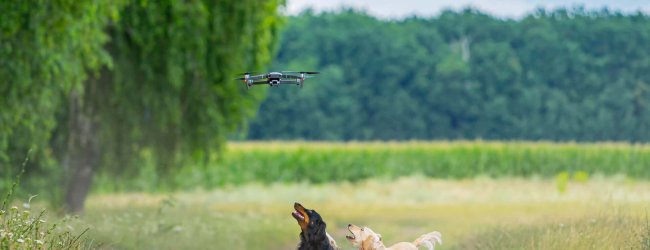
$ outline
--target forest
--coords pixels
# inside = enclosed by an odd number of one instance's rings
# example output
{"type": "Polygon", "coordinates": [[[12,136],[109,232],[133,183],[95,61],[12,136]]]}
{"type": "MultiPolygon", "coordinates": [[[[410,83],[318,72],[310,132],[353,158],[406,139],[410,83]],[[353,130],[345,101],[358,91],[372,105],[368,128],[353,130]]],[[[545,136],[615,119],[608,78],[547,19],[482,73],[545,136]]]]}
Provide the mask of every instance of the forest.
{"type": "Polygon", "coordinates": [[[538,10],[520,19],[502,19],[471,9],[460,11],[447,11],[430,18],[413,17],[400,20],[382,20],[351,9],[338,12],[315,13],[308,11],[289,17],[281,35],[277,55],[270,68],[277,70],[319,70],[323,73],[299,91],[292,88],[272,89],[245,131],[243,138],[258,140],[276,139],[333,140],[410,140],[455,139],[647,142],[650,138],[650,36],[650,18],[642,13],[627,14],[606,10],[586,10],[582,8],[538,10]]]}

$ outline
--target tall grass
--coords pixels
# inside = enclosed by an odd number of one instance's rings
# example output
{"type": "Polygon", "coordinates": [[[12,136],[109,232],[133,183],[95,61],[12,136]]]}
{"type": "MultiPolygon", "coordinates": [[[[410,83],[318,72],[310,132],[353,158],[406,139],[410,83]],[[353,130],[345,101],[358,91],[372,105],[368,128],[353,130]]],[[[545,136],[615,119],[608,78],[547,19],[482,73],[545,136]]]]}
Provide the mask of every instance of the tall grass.
{"type": "Polygon", "coordinates": [[[25,166],[29,159],[26,158],[19,173],[15,178],[13,184],[4,197],[0,209],[0,249],[4,250],[15,249],[85,249],[89,247],[83,237],[87,229],[79,233],[74,232],[70,222],[72,218],[68,217],[62,220],[58,223],[48,223],[46,210],[44,208],[37,213],[32,212],[31,201],[37,196],[32,196],[20,207],[12,204],[15,192],[19,185],[22,175],[25,171],[25,166]]]}
{"type": "Polygon", "coordinates": [[[592,218],[583,218],[564,223],[560,222],[529,225],[522,225],[507,227],[497,227],[469,237],[459,243],[455,248],[460,249],[585,249],[649,249],[645,238],[640,241],[634,240],[639,236],[639,232],[643,233],[647,226],[640,219],[618,214],[609,214],[592,218]]]}
{"type": "MultiPolygon", "coordinates": [[[[609,143],[586,144],[533,142],[497,142],[467,141],[441,142],[374,142],[330,143],[308,142],[256,142],[230,143],[223,156],[210,166],[186,166],[168,179],[153,179],[145,163],[141,170],[141,175],[132,185],[121,183],[126,189],[147,190],[171,189],[176,187],[191,188],[199,186],[210,188],[231,184],[238,185],[250,182],[272,183],[277,182],[307,182],[314,183],[337,182],[353,182],[373,177],[392,179],[402,176],[421,175],[437,178],[463,179],[478,176],[501,177],[525,177],[536,176],[551,178],[562,172],[591,175],[596,174],[612,175],[621,174],[635,178],[650,179],[650,145],[609,143]]],[[[98,177],[100,191],[104,188],[108,191],[119,190],[110,177],[98,177]]]]}

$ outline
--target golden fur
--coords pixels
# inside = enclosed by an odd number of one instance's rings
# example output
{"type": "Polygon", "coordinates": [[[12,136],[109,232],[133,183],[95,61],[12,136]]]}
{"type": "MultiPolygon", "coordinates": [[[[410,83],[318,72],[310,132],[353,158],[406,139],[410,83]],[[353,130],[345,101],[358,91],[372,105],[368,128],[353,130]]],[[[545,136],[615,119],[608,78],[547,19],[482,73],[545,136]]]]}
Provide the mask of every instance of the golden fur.
{"type": "Polygon", "coordinates": [[[391,247],[386,247],[382,241],[381,235],[366,227],[359,227],[349,223],[348,228],[351,234],[345,237],[356,247],[360,250],[417,250],[421,246],[425,246],[430,250],[434,250],[435,244],[442,244],[442,237],[440,233],[436,231],[425,234],[416,239],[414,242],[400,242],[390,246],[391,247]]]}

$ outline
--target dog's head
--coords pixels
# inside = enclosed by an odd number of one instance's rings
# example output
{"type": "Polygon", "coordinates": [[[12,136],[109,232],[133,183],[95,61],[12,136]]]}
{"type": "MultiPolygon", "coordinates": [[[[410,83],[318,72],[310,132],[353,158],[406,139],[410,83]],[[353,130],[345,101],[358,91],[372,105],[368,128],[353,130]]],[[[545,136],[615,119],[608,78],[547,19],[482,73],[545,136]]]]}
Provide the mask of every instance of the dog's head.
{"type": "Polygon", "coordinates": [[[296,202],[294,205],[295,212],[292,212],[292,216],[296,219],[302,231],[302,235],[307,239],[314,239],[319,238],[326,235],[325,228],[326,230],[326,225],[319,214],[314,210],[304,208],[301,204],[296,202]]]}
{"type": "Polygon", "coordinates": [[[384,244],[381,243],[381,235],[376,233],[369,228],[365,227],[360,227],[353,224],[349,224],[348,229],[351,235],[346,235],[346,237],[350,242],[354,246],[360,249],[376,249],[380,246],[384,244]]]}

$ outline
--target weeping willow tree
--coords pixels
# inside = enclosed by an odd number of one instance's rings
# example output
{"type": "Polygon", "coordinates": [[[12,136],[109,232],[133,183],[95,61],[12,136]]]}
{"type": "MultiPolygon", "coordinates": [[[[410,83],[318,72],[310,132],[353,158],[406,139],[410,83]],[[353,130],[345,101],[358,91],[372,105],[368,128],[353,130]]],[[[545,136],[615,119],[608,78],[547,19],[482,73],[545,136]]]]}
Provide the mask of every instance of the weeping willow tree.
{"type": "Polygon", "coordinates": [[[212,153],[217,152],[227,134],[234,131],[256,108],[261,96],[251,94],[231,80],[235,72],[251,68],[260,68],[270,60],[280,20],[277,11],[280,2],[276,0],[218,1],[186,1],[165,0],[161,1],[131,1],[122,8],[119,20],[109,25],[107,31],[111,40],[105,47],[113,59],[113,69],[106,68],[96,77],[85,82],[84,95],[81,99],[71,96],[67,145],[65,165],[71,166],[66,195],[66,202],[69,211],[80,211],[98,166],[112,173],[126,175],[138,168],[138,154],[146,149],[151,152],[158,168],[164,174],[188,161],[206,161],[212,153]]]}
{"type": "Polygon", "coordinates": [[[83,91],[82,87],[90,74],[97,73],[101,66],[110,66],[110,57],[103,47],[109,38],[102,30],[117,14],[120,3],[100,0],[71,1],[24,0],[26,1],[0,1],[0,62],[0,191],[5,191],[21,168],[21,163],[25,158],[28,151],[32,150],[26,176],[32,188],[29,192],[47,192],[60,184],[62,172],[54,156],[53,145],[57,144],[54,131],[66,122],[60,118],[66,109],[69,93],[83,91]]]}
{"type": "MultiPolygon", "coordinates": [[[[51,20],[43,19],[41,31],[31,35],[29,28],[34,24],[29,17],[22,26],[15,28],[18,34],[3,36],[17,46],[8,54],[31,53],[29,49],[36,48],[45,53],[53,53],[50,66],[38,65],[39,57],[35,56],[14,62],[3,56],[0,60],[3,67],[28,62],[30,67],[21,68],[24,78],[14,78],[14,71],[3,72],[10,81],[2,86],[3,93],[29,93],[10,100],[3,100],[9,105],[35,105],[31,101],[48,108],[32,115],[34,120],[21,118],[18,122],[16,111],[3,109],[1,119],[16,123],[1,127],[3,152],[16,152],[35,144],[53,156],[44,158],[57,160],[52,166],[60,166],[65,188],[63,193],[66,210],[73,213],[82,212],[85,199],[91,187],[93,176],[100,170],[123,177],[138,168],[140,153],[148,151],[162,174],[168,173],[188,161],[205,161],[218,151],[226,136],[242,125],[246,118],[252,115],[261,97],[259,92],[248,92],[231,80],[235,72],[245,69],[259,69],[270,61],[281,21],[278,10],[283,0],[203,1],[162,0],[158,1],[133,0],[123,1],[72,1],[26,1],[21,9],[3,4],[2,8],[20,17],[26,14],[47,17],[50,12],[63,12],[68,26],[58,28],[63,35],[59,40],[25,45],[21,43],[47,31],[51,20]],[[40,70],[57,73],[56,78],[44,74],[43,79],[33,79],[28,76],[40,70]],[[25,133],[44,133],[27,136],[14,133],[20,130],[22,124],[39,127],[29,128],[25,133]],[[11,141],[24,140],[26,146],[10,150],[11,141]],[[43,93],[25,91],[43,87],[43,93]],[[40,7],[49,13],[42,14],[33,10],[40,7]],[[24,85],[18,86],[10,84],[16,79],[24,85]],[[48,5],[64,7],[52,10],[48,5]],[[53,100],[46,95],[57,96],[53,100]]],[[[3,154],[9,161],[17,156],[3,154]]],[[[40,162],[34,169],[42,169],[40,162]]],[[[31,109],[23,112],[35,112],[31,109]]]]}

